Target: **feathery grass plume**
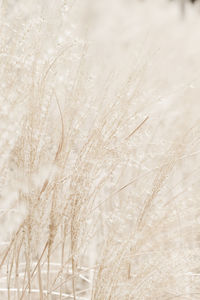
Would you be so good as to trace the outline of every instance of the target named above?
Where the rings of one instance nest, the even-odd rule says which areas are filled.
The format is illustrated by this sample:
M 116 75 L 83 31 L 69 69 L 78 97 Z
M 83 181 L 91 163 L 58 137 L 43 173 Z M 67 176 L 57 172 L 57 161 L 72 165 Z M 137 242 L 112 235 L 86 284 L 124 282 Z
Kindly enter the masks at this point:
M 113 1 L 50 1 L 10 1 L 1 2 L 0 61 L 0 221 L 0 299 L 20 300 L 55 299 L 95 300 L 122 299 L 199 299 L 199 224 L 200 220 L 199 199 L 199 135 L 198 96 L 200 91 L 198 86 L 199 54 L 198 32 L 193 29 L 199 26 L 195 13 L 189 14 L 184 23 L 180 21 L 172 5 L 165 1 L 156 1 L 154 6 L 147 2 Z

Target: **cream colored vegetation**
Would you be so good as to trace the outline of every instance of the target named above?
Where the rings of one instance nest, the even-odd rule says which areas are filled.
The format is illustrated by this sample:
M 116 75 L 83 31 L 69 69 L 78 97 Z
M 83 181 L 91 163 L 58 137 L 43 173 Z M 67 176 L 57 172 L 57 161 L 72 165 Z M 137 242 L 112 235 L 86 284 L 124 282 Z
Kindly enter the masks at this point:
M 95 300 L 114 299 L 199 299 L 199 224 L 200 220 L 199 197 L 199 78 L 199 39 L 197 30 L 199 21 L 195 11 L 189 10 L 185 21 L 180 20 L 176 6 L 165 1 L 156 1 L 154 6 L 148 2 L 124 1 L 58 1 L 30 1 L 2 1 L 1 11 L 0 67 L 0 169 L 0 299 L 91 299 Z

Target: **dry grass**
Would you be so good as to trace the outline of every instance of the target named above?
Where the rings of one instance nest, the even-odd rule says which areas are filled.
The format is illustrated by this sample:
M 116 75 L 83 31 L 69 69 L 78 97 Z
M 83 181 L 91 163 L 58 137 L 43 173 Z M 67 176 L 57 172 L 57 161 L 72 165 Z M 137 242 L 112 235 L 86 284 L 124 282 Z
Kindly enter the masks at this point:
M 1 4 L 0 59 L 0 213 L 0 299 L 29 300 L 41 299 L 110 300 L 141 300 L 200 299 L 200 263 L 199 226 L 200 222 L 199 187 L 199 94 L 199 57 L 200 45 L 198 29 L 200 24 L 198 13 L 188 5 L 186 20 L 181 20 L 175 3 L 155 0 L 155 6 L 145 2 L 119 0 L 85 1 L 13 1 L 3 0 Z

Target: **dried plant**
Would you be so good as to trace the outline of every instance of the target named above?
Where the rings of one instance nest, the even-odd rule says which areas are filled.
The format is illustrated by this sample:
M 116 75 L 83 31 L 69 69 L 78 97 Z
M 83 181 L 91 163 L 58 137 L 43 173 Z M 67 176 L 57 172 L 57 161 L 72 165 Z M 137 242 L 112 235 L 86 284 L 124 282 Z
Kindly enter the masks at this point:
M 198 80 L 200 43 L 198 32 L 193 29 L 199 22 L 195 12 L 183 22 L 174 13 L 174 6 L 164 1 L 157 1 L 155 7 L 146 2 L 112 1 L 43 1 L 21 0 L 16 2 L 7 0 L 1 2 L 0 61 L 0 169 L 0 299 L 20 300 L 29 299 L 121 300 L 176 299 L 200 299 L 199 281 L 200 257 L 199 234 L 200 211 L 199 200 L 199 91 Z M 146 16 L 147 8 L 151 13 Z

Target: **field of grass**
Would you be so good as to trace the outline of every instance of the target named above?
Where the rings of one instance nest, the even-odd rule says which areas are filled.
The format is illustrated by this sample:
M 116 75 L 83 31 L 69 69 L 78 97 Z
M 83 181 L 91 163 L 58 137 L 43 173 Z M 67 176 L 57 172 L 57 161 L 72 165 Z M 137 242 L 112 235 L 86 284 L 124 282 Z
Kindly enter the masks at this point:
M 200 74 L 200 15 L 198 1 L 193 5 L 188 2 L 183 16 L 177 1 L 155 0 L 150 1 L 124 0 L 1 0 L 0 7 L 0 300 L 70 300 L 191 300 L 200 299 Z

